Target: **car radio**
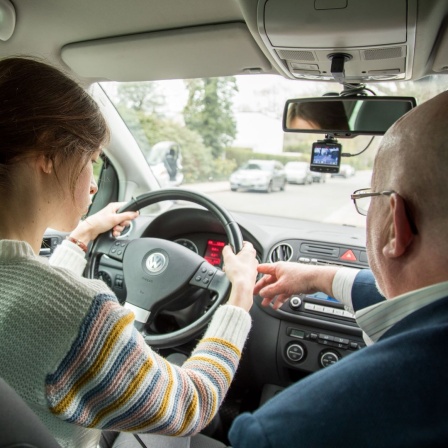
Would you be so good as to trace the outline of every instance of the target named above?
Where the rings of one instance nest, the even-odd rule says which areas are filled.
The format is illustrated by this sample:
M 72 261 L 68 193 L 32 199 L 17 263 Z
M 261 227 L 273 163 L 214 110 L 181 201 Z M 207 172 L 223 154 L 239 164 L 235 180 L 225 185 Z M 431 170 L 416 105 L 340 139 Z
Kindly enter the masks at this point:
M 301 294 L 301 293 L 291 296 L 282 309 L 284 311 L 290 312 L 287 307 L 294 313 L 307 313 L 323 315 L 327 317 L 331 317 L 337 319 L 343 319 L 354 320 L 354 316 L 350 311 L 345 310 L 344 305 L 335 299 L 323 293 L 319 292 L 314 294 Z

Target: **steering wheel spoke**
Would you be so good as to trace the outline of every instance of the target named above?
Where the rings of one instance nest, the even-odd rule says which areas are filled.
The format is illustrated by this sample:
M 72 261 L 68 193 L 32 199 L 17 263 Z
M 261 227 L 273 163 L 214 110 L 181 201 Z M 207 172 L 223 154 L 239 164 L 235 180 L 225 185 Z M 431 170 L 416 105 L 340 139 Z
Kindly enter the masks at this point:
M 117 239 L 112 236 L 110 232 L 103 234 L 99 236 L 95 242 L 95 248 L 94 255 L 98 257 L 102 255 L 106 255 L 110 258 L 114 259 L 118 261 L 123 261 L 124 253 L 128 244 L 131 242 L 127 239 Z
M 223 271 L 213 266 L 206 261 L 204 261 L 194 275 L 189 284 L 199 287 L 210 290 L 220 295 L 225 294 L 228 290 L 230 286 L 230 283 L 227 277 Z

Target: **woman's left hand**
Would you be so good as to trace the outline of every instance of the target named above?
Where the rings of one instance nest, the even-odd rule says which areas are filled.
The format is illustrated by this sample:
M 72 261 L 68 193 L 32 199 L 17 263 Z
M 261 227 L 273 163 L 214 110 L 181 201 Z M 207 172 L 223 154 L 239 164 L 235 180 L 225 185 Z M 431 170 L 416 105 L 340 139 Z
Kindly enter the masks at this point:
M 125 202 L 114 202 L 116 203 L 111 203 L 98 212 L 81 221 L 76 228 L 70 235 L 73 238 L 81 241 L 87 245 L 90 241 L 95 239 L 98 235 L 112 229 L 113 237 L 119 237 L 124 228 L 130 225 L 131 221 L 135 219 L 139 214 L 138 212 L 130 211 L 122 213 L 117 213 L 117 210 L 127 203 Z

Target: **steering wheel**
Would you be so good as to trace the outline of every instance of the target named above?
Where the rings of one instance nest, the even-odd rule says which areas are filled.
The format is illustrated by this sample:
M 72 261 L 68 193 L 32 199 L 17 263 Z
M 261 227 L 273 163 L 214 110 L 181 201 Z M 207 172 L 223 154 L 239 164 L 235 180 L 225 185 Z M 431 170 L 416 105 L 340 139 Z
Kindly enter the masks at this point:
M 114 238 L 110 231 L 98 236 L 91 247 L 93 255 L 89 272 L 92 277 L 95 267 L 102 255 L 121 261 L 123 265 L 123 273 L 127 291 L 125 307 L 133 311 L 136 327 L 142 334 L 147 344 L 153 347 L 166 348 L 180 345 L 189 341 L 195 336 L 208 324 L 217 308 L 229 297 L 231 285 L 224 272 L 209 263 L 203 258 L 180 244 L 159 238 L 140 238 L 132 240 Z M 158 202 L 169 200 L 182 200 L 192 202 L 202 206 L 212 213 L 222 224 L 230 244 L 236 254 L 242 249 L 243 239 L 239 227 L 228 212 L 208 197 L 197 192 L 175 188 L 176 189 L 163 189 L 144 194 L 132 200 L 118 211 L 136 211 Z M 179 301 L 191 286 L 207 290 L 213 294 L 212 305 L 195 321 L 178 330 L 162 334 L 150 334 L 145 331 L 159 311 Z

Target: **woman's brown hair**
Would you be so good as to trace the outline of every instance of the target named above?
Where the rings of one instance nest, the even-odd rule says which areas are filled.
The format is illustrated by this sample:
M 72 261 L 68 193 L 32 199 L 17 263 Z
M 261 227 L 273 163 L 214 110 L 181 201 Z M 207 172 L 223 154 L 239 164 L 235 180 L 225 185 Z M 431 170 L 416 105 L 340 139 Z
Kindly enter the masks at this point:
M 56 170 L 58 164 L 69 163 L 71 168 L 69 182 L 73 194 L 77 178 L 92 154 L 99 150 L 109 137 L 107 125 L 96 103 L 91 97 L 79 84 L 57 69 L 39 60 L 28 58 L 15 57 L 0 60 L 0 188 L 7 188 L 11 183 L 11 166 L 25 158 L 42 155 L 51 159 Z

